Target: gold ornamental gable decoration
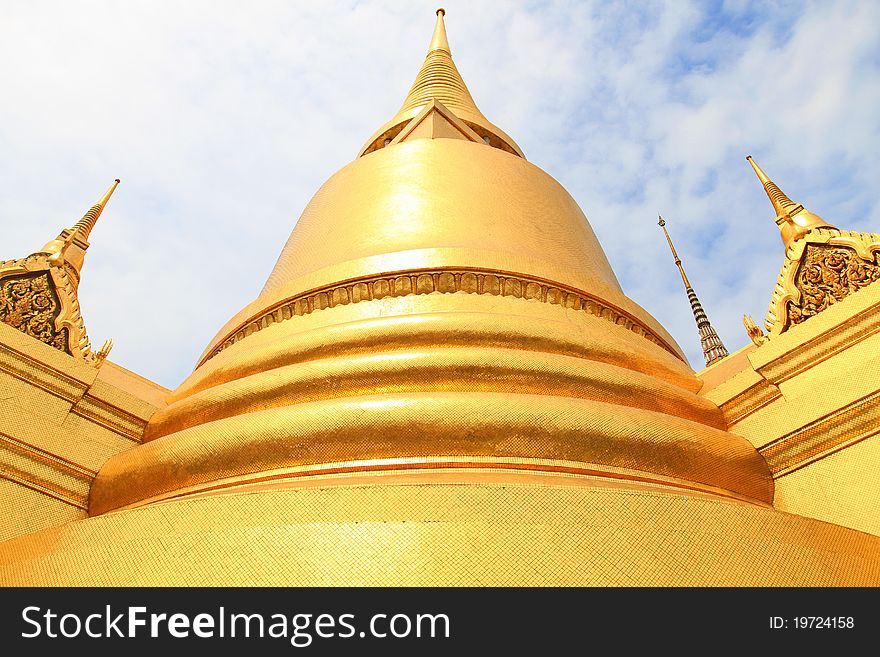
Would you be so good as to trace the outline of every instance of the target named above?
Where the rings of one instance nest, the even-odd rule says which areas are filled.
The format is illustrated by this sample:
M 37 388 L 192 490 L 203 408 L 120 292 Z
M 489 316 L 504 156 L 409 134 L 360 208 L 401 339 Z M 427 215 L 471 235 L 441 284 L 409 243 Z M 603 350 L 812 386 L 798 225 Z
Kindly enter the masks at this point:
M 781 334 L 792 326 L 801 323 L 880 278 L 880 234 L 847 231 L 826 227 L 812 228 L 803 238 L 792 243 L 786 251 L 786 259 L 775 285 L 765 324 L 770 335 Z
M 880 235 L 840 230 L 786 195 L 749 155 L 747 159 L 760 181 L 776 213 L 776 222 L 785 248 L 785 260 L 774 288 L 765 324 L 769 337 L 783 333 L 795 324 L 799 324 L 880 278 L 880 261 L 877 256 L 880 246 Z
M 89 343 L 80 311 L 75 287 L 65 267 L 53 266 L 49 263 L 50 254 L 44 253 L 35 253 L 23 259 L 0 262 L 0 321 L 40 341 L 75 357 L 87 359 L 89 354 Z
M 108 341 L 96 352 L 92 351 L 79 305 L 77 291 L 85 253 L 89 246 L 88 237 L 119 182 L 118 178 L 97 203 L 71 228 L 64 229 L 57 238 L 47 243 L 41 250 L 21 259 L 0 262 L 0 321 L 56 349 L 97 366 L 101 365 L 112 347 L 112 342 Z
M 559 305 L 593 315 L 625 328 L 674 354 L 665 341 L 637 319 L 606 301 L 574 288 L 518 273 L 460 268 L 445 268 L 381 274 L 348 281 L 305 292 L 289 298 L 251 318 L 238 327 L 200 360 L 199 367 L 233 344 L 273 324 L 327 308 L 393 297 L 439 293 L 461 293 L 511 297 Z

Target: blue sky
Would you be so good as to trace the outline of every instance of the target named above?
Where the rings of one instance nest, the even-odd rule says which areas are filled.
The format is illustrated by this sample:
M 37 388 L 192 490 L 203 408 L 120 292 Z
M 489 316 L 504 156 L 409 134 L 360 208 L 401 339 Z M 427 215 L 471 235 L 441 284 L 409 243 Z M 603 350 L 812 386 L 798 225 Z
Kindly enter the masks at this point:
M 228 318 L 257 295 L 297 218 L 319 185 L 353 158 L 364 141 L 397 110 L 422 62 L 433 27 L 435 3 L 378 1 L 348 2 L 37 2 L 6 4 L 0 28 L 0 74 L 5 92 L 0 117 L 0 259 L 22 258 L 78 219 L 116 176 L 123 181 L 93 234 L 79 294 L 92 343 L 114 338 L 112 360 L 172 388 L 188 374 L 205 345 Z M 714 325 L 731 351 L 748 343 L 741 315 L 763 319 L 783 254 L 770 205 L 744 158 L 751 153 L 787 194 L 840 228 L 875 232 L 880 221 L 877 186 L 880 176 L 880 2 L 465 2 L 445 2 L 448 33 L 456 63 L 483 113 L 519 142 L 529 160 L 560 180 L 587 214 L 627 294 L 667 326 L 698 370 L 702 364 L 694 321 L 655 217 L 663 213 L 694 286 Z

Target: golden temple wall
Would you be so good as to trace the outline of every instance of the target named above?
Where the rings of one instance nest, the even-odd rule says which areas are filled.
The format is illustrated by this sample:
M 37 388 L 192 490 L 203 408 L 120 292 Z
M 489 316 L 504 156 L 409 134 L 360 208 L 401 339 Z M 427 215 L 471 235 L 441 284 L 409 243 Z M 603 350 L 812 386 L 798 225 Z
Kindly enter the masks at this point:
M 109 457 L 140 443 L 146 423 L 168 391 L 108 361 L 99 369 L 55 349 L 4 324 L 0 324 L 0 541 L 85 517 L 91 483 L 99 469 Z
M 743 436 L 755 445 L 768 463 L 775 480 L 775 508 L 880 535 L 880 436 L 880 376 L 880 286 L 873 284 L 759 346 L 752 345 L 700 373 L 705 384 L 700 394 L 721 406 L 732 432 Z

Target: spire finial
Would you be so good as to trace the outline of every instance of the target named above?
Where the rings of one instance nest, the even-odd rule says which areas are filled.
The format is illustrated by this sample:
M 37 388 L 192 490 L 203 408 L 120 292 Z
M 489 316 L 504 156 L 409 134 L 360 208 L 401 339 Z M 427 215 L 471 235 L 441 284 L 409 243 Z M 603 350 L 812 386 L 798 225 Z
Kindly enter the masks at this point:
M 781 237 L 786 247 L 808 233 L 810 229 L 821 226 L 832 227 L 820 217 L 806 210 L 802 204 L 793 201 L 783 193 L 754 160 L 751 155 L 745 156 L 762 184 L 767 195 L 771 202 L 776 213 L 776 223 L 780 229 Z
M 92 229 L 103 211 L 109 199 L 120 182 L 119 178 L 115 180 L 104 194 L 72 228 L 64 229 L 58 237 L 48 243 L 40 251 L 49 254 L 49 263 L 55 266 L 69 265 L 77 283 L 84 261 L 85 252 L 88 247 L 88 238 Z
M 445 9 L 439 7 L 436 11 L 437 18 L 435 28 L 429 48 L 429 53 L 436 50 L 442 50 L 451 54 L 451 50 L 447 39 L 444 21 Z
M 666 228 L 666 223 L 662 216 L 658 215 L 659 220 L 658 225 L 662 228 L 673 256 L 674 261 L 680 272 L 684 284 L 686 288 L 690 288 L 691 286 L 683 268 L 681 260 L 678 256 L 673 243 Z
M 670 236 L 666 228 L 666 221 L 658 214 L 658 224 L 662 229 L 665 235 L 674 259 L 675 264 L 678 268 L 690 302 L 699 333 L 706 367 L 727 356 L 728 352 L 714 329 L 711 325 L 688 279 Z
M 93 227 L 100 216 L 106 204 L 120 182 L 120 179 L 115 179 L 103 196 L 99 200 L 83 217 L 72 229 L 75 234 L 83 240 L 87 240 Z
M 786 196 L 775 183 L 773 183 L 761 168 L 754 160 L 750 154 L 745 157 L 749 162 L 760 180 L 778 216 L 787 215 L 799 205 Z

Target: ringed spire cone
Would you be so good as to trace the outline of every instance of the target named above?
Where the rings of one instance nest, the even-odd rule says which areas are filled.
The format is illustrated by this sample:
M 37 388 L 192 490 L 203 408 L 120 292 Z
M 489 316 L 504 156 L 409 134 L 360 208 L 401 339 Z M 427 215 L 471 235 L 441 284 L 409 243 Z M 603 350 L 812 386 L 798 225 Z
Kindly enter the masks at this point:
M 479 135 L 490 146 L 524 157 L 520 148 L 510 137 L 486 118 L 478 108 L 453 60 L 446 33 L 444 20 L 445 10 L 438 8 L 436 23 L 426 58 L 400 109 L 395 116 L 372 135 L 360 152 L 359 157 L 386 146 L 420 110 L 433 100 L 439 101 Z
M 120 182 L 120 179 L 115 179 L 103 196 L 99 200 L 76 224 L 73 228 L 73 232 L 83 240 L 87 240 L 93 228 L 113 193 Z
M 681 275 L 697 326 L 700 337 L 704 359 L 707 367 L 726 357 L 729 353 L 715 330 L 712 326 L 684 270 L 682 262 L 677 253 L 667 229 L 665 220 L 658 214 L 658 225 L 662 228 L 671 251 L 676 265 Z
M 805 235 L 813 228 L 822 226 L 834 228 L 819 216 L 805 209 L 803 205 L 792 200 L 772 181 L 750 155 L 746 157 L 762 184 L 767 195 L 770 200 L 777 215 L 776 222 L 780 230 L 782 240 L 787 247 Z
M 76 283 L 84 262 L 85 252 L 89 247 L 88 238 L 97 221 L 101 215 L 106 205 L 119 183 L 120 179 L 115 179 L 101 198 L 85 214 L 73 227 L 64 229 L 56 238 L 42 247 L 41 252 L 52 254 L 49 261 L 57 265 L 63 262 L 70 266 Z

